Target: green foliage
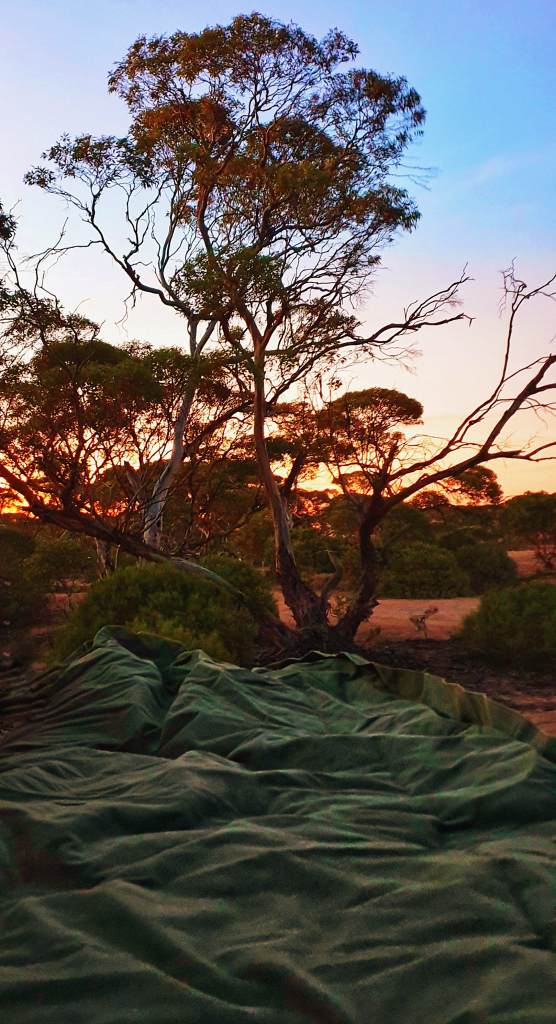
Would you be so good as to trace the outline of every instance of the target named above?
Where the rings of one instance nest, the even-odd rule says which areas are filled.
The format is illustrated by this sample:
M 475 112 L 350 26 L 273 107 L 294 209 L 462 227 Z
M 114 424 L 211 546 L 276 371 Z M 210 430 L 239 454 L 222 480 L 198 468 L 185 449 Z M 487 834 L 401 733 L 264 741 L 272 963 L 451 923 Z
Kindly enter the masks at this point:
M 443 481 L 442 485 L 445 490 L 472 504 L 482 503 L 497 504 L 502 500 L 502 491 L 494 471 L 487 467 L 479 465 L 465 470 L 456 476 L 447 478 Z
M 276 300 L 304 325 L 304 336 L 313 341 L 323 329 L 337 333 L 339 318 L 353 319 L 341 310 L 342 301 L 352 296 L 352 280 L 362 281 L 373 272 L 378 259 L 376 248 L 390 240 L 397 229 L 412 230 L 419 214 L 407 192 L 393 184 L 390 173 L 413 138 L 421 133 L 425 115 L 420 98 L 403 77 L 384 76 L 362 68 L 344 68 L 357 57 L 357 45 L 336 29 L 319 42 L 293 24 L 284 25 L 258 13 L 236 16 L 229 25 L 206 28 L 197 34 L 178 31 L 168 37 L 138 38 L 112 72 L 109 87 L 128 104 L 132 120 L 128 138 L 64 135 L 45 155 L 48 165 L 32 169 L 26 181 L 77 203 L 72 190 L 78 182 L 94 193 L 96 209 L 118 185 L 144 190 L 149 199 L 148 218 L 154 216 L 152 192 L 159 188 L 161 217 L 169 199 L 171 218 L 163 274 L 157 274 L 157 290 L 161 289 L 166 303 L 183 314 L 185 307 L 203 320 L 230 314 L 230 307 Z M 341 287 L 309 301 L 297 282 L 313 269 L 319 273 L 323 250 Z
M 352 495 L 351 499 L 342 494 L 332 498 L 327 506 L 323 511 L 320 518 L 324 527 L 330 531 L 336 537 L 341 538 L 348 543 L 353 543 L 357 532 L 358 522 L 358 497 L 361 501 L 361 496 Z
M 63 317 L 60 323 L 53 325 L 48 345 L 41 347 L 32 358 L 14 364 L 10 362 L 0 370 L 0 386 L 7 407 L 0 447 L 9 460 L 17 450 L 18 470 L 32 480 L 37 480 L 53 496 L 72 493 L 82 497 L 95 475 L 93 468 L 96 456 L 102 461 L 110 451 L 117 458 L 130 442 L 130 425 L 137 427 L 137 418 L 159 400 L 160 390 L 144 361 L 99 340 L 95 325 L 87 324 L 77 336 L 72 329 L 71 318 Z
M 16 225 L 15 218 L 10 214 L 5 213 L 2 203 L 0 201 L 0 240 L 7 243 L 11 241 L 15 233 Z
M 551 494 L 544 492 L 527 492 L 510 500 L 504 510 L 504 525 L 513 535 L 533 545 L 538 560 L 547 570 L 556 567 L 556 494 Z
M 340 546 L 335 538 L 327 537 L 317 530 L 310 527 L 294 527 L 291 535 L 294 554 L 298 567 L 302 572 L 325 573 L 332 573 L 335 568 L 331 560 L 329 552 L 333 555 L 339 554 Z
M 5 577 L 12 578 L 20 574 L 20 568 L 22 560 L 32 555 L 35 549 L 35 540 L 31 534 L 10 526 L 0 526 L 0 573 Z
M 426 513 L 414 506 L 407 504 L 400 504 L 392 509 L 380 524 L 377 533 L 377 540 L 381 547 L 387 552 L 389 548 L 404 547 L 417 542 L 432 543 L 432 530 Z
M 373 387 L 367 389 L 347 392 L 330 403 L 324 414 L 330 413 L 341 423 L 351 423 L 357 414 L 365 416 L 364 423 L 367 432 L 371 431 L 376 435 L 383 434 L 400 425 L 413 425 L 421 423 L 424 408 L 419 401 L 395 389 Z
M 343 487 L 347 487 L 352 493 L 373 493 L 378 485 L 384 490 L 387 478 L 393 471 L 404 450 L 405 434 L 400 428 L 420 423 L 423 410 L 421 403 L 397 390 L 381 388 L 372 388 L 364 390 L 348 392 L 329 402 L 318 412 L 316 419 L 319 429 L 319 438 L 323 453 L 329 452 L 328 458 L 337 466 L 342 467 Z
M 465 619 L 461 636 L 467 647 L 487 660 L 500 664 L 531 670 L 550 671 L 556 669 L 556 585 L 535 582 L 504 589 L 490 591 L 482 597 L 479 608 Z
M 30 581 L 24 571 L 25 560 L 31 557 L 35 549 L 35 542 L 31 534 L 12 527 L 2 526 L 0 532 L 0 621 L 13 628 L 25 625 L 32 620 L 46 597 L 46 588 L 37 581 Z
M 257 627 L 252 615 L 231 596 L 210 583 L 188 574 L 169 564 L 147 564 L 120 568 L 112 575 L 92 585 L 83 601 L 73 610 L 66 626 L 60 630 L 55 647 L 56 657 L 65 657 L 82 644 L 91 640 L 99 629 L 106 625 L 121 625 L 137 631 L 155 632 L 180 642 L 191 648 L 201 648 L 214 657 L 242 664 L 248 663 L 253 658 L 257 634 Z M 204 564 L 250 596 L 262 608 L 273 609 L 273 602 L 268 584 L 252 567 L 221 554 L 207 558 Z
M 379 590 L 382 597 L 406 598 L 447 598 L 468 595 L 470 588 L 469 578 L 458 564 L 453 554 L 434 545 L 421 542 L 414 542 L 407 545 L 400 545 L 393 552 L 383 576 Z
M 516 582 L 518 577 L 516 566 L 502 545 L 486 541 L 482 543 L 470 543 L 458 546 L 454 553 L 457 561 L 463 571 L 467 573 L 470 581 L 472 594 L 480 594 L 491 588 L 508 586 Z
M 50 592 L 70 580 L 92 578 L 95 574 L 96 564 L 93 544 L 78 537 L 53 535 L 50 531 L 40 534 L 36 540 L 29 532 L 10 527 L 0 527 L 0 582 L 1 620 L 9 623 L 12 628 L 25 626 L 43 612 Z
M 438 541 L 442 546 L 451 551 L 457 552 L 461 548 L 466 548 L 476 544 L 480 544 L 489 540 L 489 532 L 480 526 L 469 525 L 459 527 L 443 533 L 439 536 Z
M 556 494 L 542 492 L 526 492 L 509 500 L 505 506 L 504 517 L 507 525 L 526 534 L 533 534 L 540 530 L 548 531 L 556 527 Z
M 20 579 L 12 581 L 0 579 L 0 598 L 1 606 L 0 621 L 2 625 L 11 629 L 18 629 L 36 622 L 37 617 L 44 609 L 47 598 L 47 590 L 37 581 L 30 581 L 22 577 Z
M 229 539 L 229 549 L 240 558 L 251 564 L 260 568 L 265 568 L 271 565 L 273 561 L 273 532 L 272 521 L 268 510 L 264 509 L 254 513 L 241 529 Z
M 451 506 L 448 496 L 438 490 L 430 489 L 425 489 L 417 494 L 408 502 L 411 506 L 419 508 L 433 514 L 435 518 L 443 519 L 443 515 Z
M 56 538 L 40 538 L 33 553 L 24 561 L 23 570 L 27 579 L 35 581 L 47 590 L 52 590 L 68 581 L 92 579 L 96 573 L 96 564 L 95 551 L 92 543 L 76 536 L 64 536 Z

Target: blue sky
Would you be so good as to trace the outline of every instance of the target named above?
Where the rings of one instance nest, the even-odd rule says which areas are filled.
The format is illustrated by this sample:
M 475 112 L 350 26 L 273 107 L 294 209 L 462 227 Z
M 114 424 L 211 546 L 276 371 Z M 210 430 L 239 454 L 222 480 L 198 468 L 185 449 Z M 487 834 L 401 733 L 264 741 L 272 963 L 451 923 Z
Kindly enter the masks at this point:
M 515 256 L 523 276 L 532 283 L 556 268 L 556 65 L 556 0 L 444 2 L 437 0 L 391 0 L 384 2 L 305 0 L 295 3 L 259 3 L 260 11 L 286 21 L 292 19 L 317 36 L 338 25 L 360 44 L 360 63 L 382 71 L 405 75 L 421 94 L 428 113 L 424 137 L 411 151 L 410 161 L 434 169 L 427 190 L 411 185 L 423 215 L 416 233 L 399 240 L 387 254 L 366 311 L 370 323 L 448 280 L 467 262 L 475 282 L 467 288 L 465 306 L 476 318 L 472 329 L 452 328 L 440 340 L 435 336 L 421 339 L 422 355 L 410 376 L 400 368 L 357 370 L 359 382 L 378 379 L 419 396 L 430 415 L 430 429 L 439 432 L 476 397 L 479 381 L 487 389 L 499 355 L 503 326 L 498 317 L 499 272 Z M 2 127 L 0 195 L 8 206 L 20 199 L 21 246 L 32 250 L 51 240 L 65 212 L 54 201 L 22 184 L 23 173 L 62 132 L 123 133 L 127 120 L 124 105 L 106 92 L 106 73 L 138 35 L 198 29 L 252 8 L 216 0 L 207 9 L 168 0 L 98 0 L 92 5 L 63 0 L 21 0 L 16 4 L 0 0 Z M 107 335 L 117 339 L 124 284 L 108 263 L 90 258 L 65 266 L 60 289 L 69 306 L 85 298 L 87 311 L 105 321 Z M 176 326 L 154 303 L 143 304 L 128 327 L 133 335 L 152 340 L 177 341 Z M 520 355 L 533 356 L 546 350 L 556 329 L 555 317 L 545 305 L 530 317 L 519 340 Z M 549 466 L 502 473 L 507 492 L 542 486 L 556 488 L 556 471 Z

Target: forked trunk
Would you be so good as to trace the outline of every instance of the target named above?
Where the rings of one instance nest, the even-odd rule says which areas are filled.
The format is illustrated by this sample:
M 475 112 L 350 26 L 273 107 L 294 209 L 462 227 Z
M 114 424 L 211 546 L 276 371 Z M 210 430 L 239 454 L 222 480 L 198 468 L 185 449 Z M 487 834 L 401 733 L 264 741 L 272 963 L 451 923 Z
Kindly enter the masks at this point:
M 360 625 L 372 615 L 373 610 L 378 603 L 376 596 L 379 582 L 380 566 L 377 550 L 373 541 L 373 533 L 382 516 L 378 503 L 372 501 L 368 510 L 359 528 L 359 546 L 361 569 L 361 574 L 358 587 L 355 596 L 344 614 L 334 628 L 337 640 L 342 640 L 346 643 L 353 642 Z
M 97 558 L 97 564 L 98 574 L 100 578 L 105 578 L 111 575 L 116 570 L 118 549 L 106 541 L 96 538 L 95 542 Z
M 266 445 L 265 430 L 264 353 L 256 359 L 255 376 L 254 420 L 254 438 L 259 469 L 272 516 L 274 534 L 276 574 L 286 603 L 290 609 L 299 628 L 325 628 L 327 623 L 326 607 L 310 586 L 302 579 L 296 563 L 291 541 L 288 508 L 273 475 Z
M 146 544 L 157 550 L 161 548 L 163 533 L 163 518 L 166 502 L 173 486 L 178 476 L 183 462 L 185 451 L 185 433 L 195 393 L 192 388 L 183 398 L 179 413 L 175 423 L 172 449 L 169 460 L 155 484 L 151 494 L 146 502 L 143 517 L 143 539 Z

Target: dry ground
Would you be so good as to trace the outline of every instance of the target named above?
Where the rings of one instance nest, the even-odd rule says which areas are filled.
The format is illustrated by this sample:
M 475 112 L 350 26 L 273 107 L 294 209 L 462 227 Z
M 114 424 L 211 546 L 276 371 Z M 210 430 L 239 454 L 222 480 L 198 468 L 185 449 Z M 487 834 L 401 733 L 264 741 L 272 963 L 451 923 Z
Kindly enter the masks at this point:
M 428 671 L 473 690 L 487 693 L 491 698 L 514 708 L 547 733 L 556 736 L 556 680 L 552 676 L 526 675 L 509 670 L 494 670 L 469 657 L 461 645 L 454 639 L 465 617 L 477 607 L 480 599 L 475 597 L 448 599 L 382 599 L 371 619 L 361 625 L 357 635 L 357 642 L 374 660 L 403 667 L 412 667 Z M 539 573 L 533 551 L 512 551 L 508 552 L 516 563 L 519 575 L 525 578 Z M 438 607 L 438 612 L 429 618 L 427 623 L 428 639 L 418 632 L 410 617 L 421 614 L 430 606 Z M 281 618 L 291 625 L 292 617 L 279 592 L 275 594 Z
M 449 599 L 386 599 L 381 601 L 372 618 L 361 626 L 356 641 L 372 659 L 390 664 L 426 670 L 471 689 L 487 693 L 492 698 L 513 707 L 546 732 L 556 736 L 556 681 L 552 676 L 526 675 L 509 670 L 494 670 L 470 658 L 455 637 L 465 616 L 477 606 L 479 599 L 474 597 Z M 539 572 L 532 551 L 509 552 L 517 565 L 520 576 L 527 577 Z M 418 633 L 410 617 L 420 614 L 431 605 L 439 609 L 428 621 L 428 639 Z M 293 622 L 279 591 L 275 595 L 280 614 L 286 622 Z M 47 637 L 52 632 L 52 622 L 45 622 L 32 631 L 36 635 Z M 53 607 L 67 605 L 67 595 L 53 595 Z M 33 667 L 38 670 L 44 666 L 35 663 Z
M 371 620 L 362 624 L 357 636 L 358 643 L 364 645 L 373 639 L 375 629 L 380 627 L 381 639 L 388 640 L 414 640 L 418 635 L 416 627 L 411 621 L 412 616 L 419 615 L 433 605 L 439 611 L 427 620 L 427 637 L 437 640 L 447 640 L 457 633 L 465 617 L 477 607 L 480 599 L 476 596 L 444 599 L 382 599 L 374 612 Z M 519 576 L 525 578 L 539 573 L 533 550 L 509 551 L 517 567 Z M 291 613 L 285 604 L 280 591 L 275 590 L 274 594 L 281 619 L 289 624 L 293 624 Z

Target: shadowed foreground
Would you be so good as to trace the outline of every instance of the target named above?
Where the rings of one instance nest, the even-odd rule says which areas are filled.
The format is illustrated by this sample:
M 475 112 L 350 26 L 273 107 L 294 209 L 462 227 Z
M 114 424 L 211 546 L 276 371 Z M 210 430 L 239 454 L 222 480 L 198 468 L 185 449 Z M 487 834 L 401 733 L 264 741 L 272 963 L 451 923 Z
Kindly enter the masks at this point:
M 555 998 L 553 893 L 555 880 L 556 744 L 511 711 L 426 674 L 374 666 L 355 656 L 319 657 L 275 671 L 238 669 L 159 640 L 107 629 L 98 634 L 92 650 L 44 677 L 32 691 L 14 693 L 17 723 L 3 734 L 0 755 L 2 885 L 0 959 L 0 1004 L 11 1022 L 98 1024 L 229 1022 L 366 1024 L 370 1021 L 402 1021 L 406 1024 L 552 1024 Z

